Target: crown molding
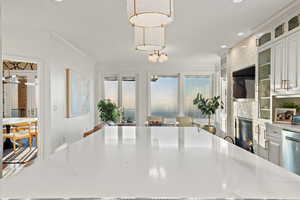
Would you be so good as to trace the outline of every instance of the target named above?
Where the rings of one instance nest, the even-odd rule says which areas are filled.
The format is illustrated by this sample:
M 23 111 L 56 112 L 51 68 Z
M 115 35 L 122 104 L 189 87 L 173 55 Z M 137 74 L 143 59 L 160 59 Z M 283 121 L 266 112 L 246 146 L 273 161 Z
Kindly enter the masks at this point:
M 68 40 L 64 37 L 56 32 L 51 31 L 50 33 L 51 37 L 52 37 L 58 41 L 64 44 L 75 51 L 79 54 L 84 57 L 90 58 L 93 62 L 94 63 L 98 62 L 97 61 L 94 57 L 90 55 L 78 47 L 72 42 Z
M 283 18 L 287 17 L 296 11 L 300 9 L 300 2 L 299 0 L 295 0 L 289 4 L 281 9 L 270 17 L 270 18 L 263 23 L 251 29 L 251 31 L 253 34 L 258 33 L 267 28 L 271 25 L 277 22 L 280 23 Z

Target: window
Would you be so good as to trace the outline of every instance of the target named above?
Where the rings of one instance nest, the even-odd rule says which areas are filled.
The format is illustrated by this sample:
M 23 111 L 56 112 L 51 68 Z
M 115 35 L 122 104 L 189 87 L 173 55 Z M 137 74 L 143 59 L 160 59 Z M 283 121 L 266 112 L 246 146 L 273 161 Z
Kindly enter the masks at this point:
M 164 117 L 165 118 L 175 118 L 178 114 L 178 76 L 154 76 L 154 78 L 151 78 L 151 115 Z
M 205 118 L 193 103 L 193 101 L 196 97 L 198 93 L 202 94 L 205 98 L 211 97 L 211 81 L 209 77 L 193 76 L 185 76 L 184 81 L 184 112 L 185 116 L 188 116 L 194 118 Z
M 127 123 L 135 123 L 136 119 L 136 81 L 134 76 L 105 76 L 104 79 L 104 93 L 105 99 L 109 99 L 114 103 L 118 105 L 122 108 L 123 111 L 122 122 Z
M 105 99 L 109 99 L 114 103 L 118 105 L 118 78 L 116 76 L 113 76 L 109 77 L 105 77 L 104 80 L 104 87 Z
M 123 113 L 124 111 L 123 116 L 124 120 L 128 123 L 132 123 L 137 120 L 136 119 L 135 112 L 136 114 L 136 84 L 135 77 L 123 77 L 122 80 L 122 97 Z

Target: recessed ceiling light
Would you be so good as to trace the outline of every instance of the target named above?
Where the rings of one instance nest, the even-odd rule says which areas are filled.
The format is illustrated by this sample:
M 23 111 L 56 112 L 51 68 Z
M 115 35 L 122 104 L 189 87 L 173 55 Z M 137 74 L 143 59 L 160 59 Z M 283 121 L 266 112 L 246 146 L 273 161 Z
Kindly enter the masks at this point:
M 63 2 L 63 0 L 53 0 L 56 2 Z
M 249 46 L 245 45 L 242 45 L 241 48 L 247 48 Z
M 223 49 L 228 48 L 228 46 L 226 45 L 221 45 L 222 50 Z
M 242 3 L 244 1 L 242 0 L 233 0 L 233 3 Z
M 240 36 L 244 36 L 246 34 L 244 32 L 240 32 L 236 35 Z

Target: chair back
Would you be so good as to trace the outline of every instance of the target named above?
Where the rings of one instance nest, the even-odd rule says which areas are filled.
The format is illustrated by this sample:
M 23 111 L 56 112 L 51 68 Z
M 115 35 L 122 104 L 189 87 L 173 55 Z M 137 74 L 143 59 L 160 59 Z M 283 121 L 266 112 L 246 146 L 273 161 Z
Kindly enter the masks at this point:
M 91 135 L 100 130 L 104 127 L 105 124 L 103 123 L 96 125 L 92 130 L 88 131 L 83 134 L 83 137 L 89 137 L 87 136 Z
M 54 150 L 54 153 L 56 153 L 65 149 L 69 146 L 67 145 L 69 144 L 65 143 L 61 145 Z
M 190 117 L 176 117 L 176 120 L 178 124 L 178 126 L 183 127 L 189 127 L 193 126 L 193 119 Z
M 159 116 L 148 116 L 147 119 L 148 125 L 151 126 L 159 126 L 163 125 L 164 121 L 164 118 Z
M 19 133 L 23 132 L 25 135 L 25 132 L 28 132 L 29 134 L 30 130 L 30 123 L 26 122 L 22 122 L 20 123 L 16 123 L 11 125 L 12 128 L 10 129 L 14 131 L 12 132 L 19 132 Z

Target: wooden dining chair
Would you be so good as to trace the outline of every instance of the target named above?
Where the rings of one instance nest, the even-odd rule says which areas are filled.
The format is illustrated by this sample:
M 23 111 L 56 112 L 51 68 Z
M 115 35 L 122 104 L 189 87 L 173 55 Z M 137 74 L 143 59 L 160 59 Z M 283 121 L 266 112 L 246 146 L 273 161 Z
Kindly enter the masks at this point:
M 96 125 L 93 129 L 84 133 L 83 136 L 84 138 L 89 136 L 93 134 L 102 129 L 105 125 L 104 123 L 99 123 L 101 124 Z
M 32 148 L 32 140 L 30 132 L 30 124 L 28 123 L 16 123 L 11 125 L 11 133 L 2 134 L 4 138 L 8 138 L 12 140 L 13 144 L 13 149 L 15 153 L 16 151 L 16 144 L 19 140 L 28 139 L 29 141 L 30 148 Z
M 148 116 L 147 119 L 147 121 L 145 125 L 148 126 L 162 126 L 164 123 L 164 118 L 159 116 Z
M 36 141 L 36 146 L 38 143 L 38 121 L 33 121 L 32 123 L 31 121 L 30 131 L 31 139 L 35 137 Z
M 178 124 L 178 126 L 183 127 L 192 127 L 193 125 L 193 119 L 190 117 L 176 117 L 176 121 Z

